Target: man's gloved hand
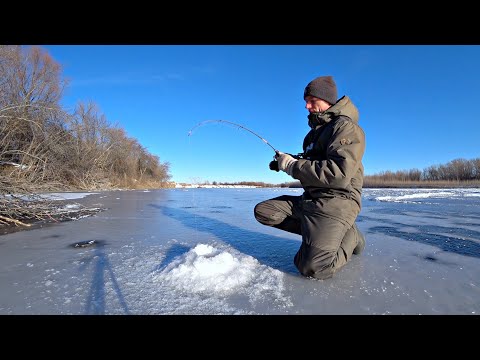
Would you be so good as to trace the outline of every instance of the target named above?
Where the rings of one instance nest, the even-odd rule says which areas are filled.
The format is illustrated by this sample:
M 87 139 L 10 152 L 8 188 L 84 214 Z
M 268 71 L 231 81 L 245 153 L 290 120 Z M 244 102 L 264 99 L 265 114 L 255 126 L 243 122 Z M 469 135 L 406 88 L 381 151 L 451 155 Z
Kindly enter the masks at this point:
M 292 176 L 292 174 L 293 164 L 299 160 L 297 159 L 296 159 L 292 156 L 289 154 L 284 153 L 279 151 L 277 151 L 275 157 L 275 158 L 278 163 L 278 169 L 283 171 L 287 173 L 288 175 Z

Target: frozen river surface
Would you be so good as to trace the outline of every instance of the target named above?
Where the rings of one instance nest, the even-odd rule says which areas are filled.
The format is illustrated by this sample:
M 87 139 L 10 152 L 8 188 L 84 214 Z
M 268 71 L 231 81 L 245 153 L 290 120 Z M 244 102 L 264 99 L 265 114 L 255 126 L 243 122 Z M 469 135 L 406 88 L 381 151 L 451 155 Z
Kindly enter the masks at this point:
M 253 209 L 257 202 L 284 194 L 302 194 L 302 189 L 273 189 L 175 189 L 148 191 L 115 191 L 94 193 L 75 200 L 62 200 L 67 205 L 74 202 L 106 209 L 93 216 L 74 221 L 48 225 L 0 236 L 0 314 L 356 314 L 457 314 L 474 315 L 480 313 L 480 189 L 364 189 L 362 210 L 357 223 L 366 236 L 366 248 L 331 279 L 320 281 L 299 276 L 292 259 L 301 243 L 299 236 L 261 225 L 254 220 Z M 73 243 L 93 241 L 94 246 L 74 248 Z

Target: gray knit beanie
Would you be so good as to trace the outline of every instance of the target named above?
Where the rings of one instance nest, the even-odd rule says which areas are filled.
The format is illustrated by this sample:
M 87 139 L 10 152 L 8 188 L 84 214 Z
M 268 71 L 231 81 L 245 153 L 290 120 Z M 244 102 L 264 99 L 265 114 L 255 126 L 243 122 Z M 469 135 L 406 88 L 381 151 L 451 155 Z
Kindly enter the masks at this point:
M 304 98 L 309 95 L 314 97 L 319 98 L 327 102 L 332 105 L 337 102 L 337 90 L 335 82 L 332 76 L 320 76 L 311 81 L 306 87 L 304 91 Z

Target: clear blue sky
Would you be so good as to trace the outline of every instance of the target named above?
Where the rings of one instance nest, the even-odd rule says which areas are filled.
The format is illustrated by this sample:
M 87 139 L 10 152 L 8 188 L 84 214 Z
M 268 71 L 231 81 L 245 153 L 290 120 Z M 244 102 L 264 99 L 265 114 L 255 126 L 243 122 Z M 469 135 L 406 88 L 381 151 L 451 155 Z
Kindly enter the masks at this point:
M 360 123 L 366 134 L 365 173 L 369 175 L 389 170 L 423 169 L 429 166 L 443 164 L 458 158 L 472 159 L 479 157 L 480 118 L 475 107 L 479 102 L 480 88 L 480 46 L 472 45 L 338 45 L 66 45 L 42 45 L 63 68 L 63 75 L 71 80 L 61 103 L 70 110 L 78 102 L 94 101 L 110 123 L 118 123 L 162 162 L 169 162 L 172 181 L 193 183 L 207 181 L 213 182 L 260 181 L 277 184 L 294 180 L 289 176 L 269 170 L 268 165 L 275 153 L 270 147 L 249 132 L 223 123 L 208 123 L 197 128 L 188 136 L 190 130 L 205 120 L 226 120 L 243 125 L 265 139 L 278 150 L 295 154 L 301 152 L 303 139 L 309 129 L 303 94 L 304 88 L 309 81 L 320 75 L 334 75 L 340 96 L 348 95 L 360 110 Z

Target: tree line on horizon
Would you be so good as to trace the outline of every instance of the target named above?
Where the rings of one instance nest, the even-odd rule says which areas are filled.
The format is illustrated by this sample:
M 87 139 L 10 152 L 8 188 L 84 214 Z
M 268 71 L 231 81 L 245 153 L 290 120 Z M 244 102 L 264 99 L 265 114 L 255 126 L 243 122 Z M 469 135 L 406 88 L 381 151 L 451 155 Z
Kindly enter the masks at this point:
M 74 190 L 87 190 L 117 188 L 154 188 L 171 186 L 168 162 L 161 162 L 158 156 L 152 154 L 134 138 L 129 136 L 121 126 L 109 122 L 94 102 L 78 102 L 73 111 L 68 111 L 60 105 L 63 93 L 68 84 L 68 80 L 62 76 L 62 67 L 40 46 L 25 47 L 14 45 L 0 45 L 0 131 L 2 135 L 0 139 L 0 194 L 28 193 L 37 191 Z
M 385 171 L 371 175 L 366 175 L 364 179 L 364 187 L 391 186 L 403 186 L 407 185 L 416 186 L 480 186 L 480 158 L 468 159 L 459 158 L 450 161 L 446 164 L 434 165 L 427 167 L 422 170 L 416 169 L 394 171 Z

